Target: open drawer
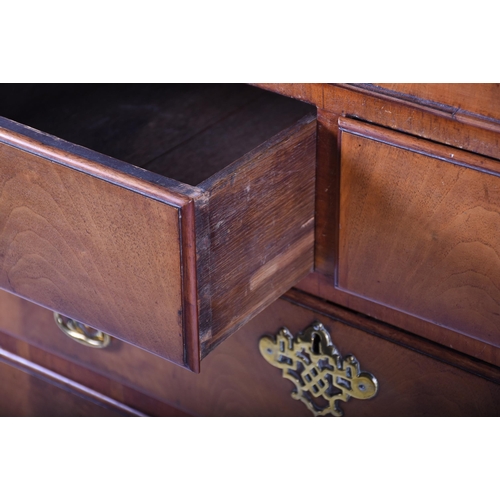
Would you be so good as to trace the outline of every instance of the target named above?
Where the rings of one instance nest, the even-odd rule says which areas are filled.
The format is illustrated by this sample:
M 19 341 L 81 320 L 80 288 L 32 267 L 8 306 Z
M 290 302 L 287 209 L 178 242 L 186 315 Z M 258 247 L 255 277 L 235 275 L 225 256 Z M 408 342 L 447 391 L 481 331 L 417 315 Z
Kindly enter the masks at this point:
M 232 85 L 70 85 L 0 86 L 0 140 L 0 288 L 51 309 L 197 372 L 201 358 L 312 270 L 313 250 L 316 125 L 310 106 L 248 86 Z

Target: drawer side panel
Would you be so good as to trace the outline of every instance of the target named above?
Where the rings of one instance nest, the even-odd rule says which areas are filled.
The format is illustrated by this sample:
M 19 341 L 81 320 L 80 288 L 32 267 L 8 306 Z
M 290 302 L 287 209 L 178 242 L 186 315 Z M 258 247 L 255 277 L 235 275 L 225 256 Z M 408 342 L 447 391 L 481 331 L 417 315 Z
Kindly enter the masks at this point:
M 314 253 L 314 214 L 316 147 L 316 118 L 309 116 L 262 145 L 220 173 L 220 176 L 201 186 L 209 191 L 211 250 L 210 260 L 211 282 L 212 331 L 202 332 L 202 357 L 291 287 L 312 270 Z

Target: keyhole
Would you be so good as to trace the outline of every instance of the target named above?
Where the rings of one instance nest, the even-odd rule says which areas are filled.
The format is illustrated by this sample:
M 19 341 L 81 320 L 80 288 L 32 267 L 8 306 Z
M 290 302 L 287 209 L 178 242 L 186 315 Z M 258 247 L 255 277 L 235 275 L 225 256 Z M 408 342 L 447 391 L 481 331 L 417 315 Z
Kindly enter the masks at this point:
M 320 353 L 319 351 L 320 343 L 320 339 L 319 335 L 314 335 L 312 340 L 311 351 L 316 355 Z

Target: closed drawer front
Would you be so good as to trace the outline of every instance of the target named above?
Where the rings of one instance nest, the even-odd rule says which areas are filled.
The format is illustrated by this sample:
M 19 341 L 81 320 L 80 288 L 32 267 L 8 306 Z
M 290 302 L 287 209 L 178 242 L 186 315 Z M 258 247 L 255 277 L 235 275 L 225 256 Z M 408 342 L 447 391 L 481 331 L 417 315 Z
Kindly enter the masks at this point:
M 426 331 L 445 329 L 500 348 L 500 166 L 499 162 L 349 120 L 342 120 L 342 129 L 338 285 L 340 289 L 410 315 L 429 324 Z
M 432 142 L 350 118 L 335 117 L 339 137 L 335 144 L 328 142 L 329 149 L 339 154 L 318 160 L 335 172 L 335 186 L 324 195 L 317 216 L 321 228 L 328 224 L 329 238 L 320 239 L 315 253 L 333 264 L 328 269 L 320 263 L 317 267 L 318 272 L 305 279 L 299 286 L 304 290 L 495 365 L 500 366 L 500 193 L 500 161 Z M 326 197 L 332 216 L 327 216 L 325 201 Z M 454 129 L 449 127 L 448 134 L 453 136 Z M 482 137 L 476 132 L 476 141 Z
M 0 329 L 37 347 L 73 361 L 75 366 L 68 375 L 85 384 L 80 366 L 88 368 L 191 414 L 209 416 L 312 416 L 311 410 L 291 396 L 296 385 L 282 377 L 281 370 L 269 364 L 260 353 L 259 342 L 263 336 L 275 336 L 281 327 L 286 326 L 295 337 L 315 321 L 321 322 L 330 333 L 333 343 L 344 358 L 351 354 L 359 361 L 361 371 L 371 373 L 378 380 L 378 391 L 374 398 L 363 400 L 353 398 L 339 405 L 345 416 L 361 416 L 500 415 L 500 374 L 499 370 L 421 339 L 295 291 L 268 307 L 205 359 L 200 374 L 192 373 L 114 338 L 106 349 L 98 350 L 85 347 L 64 336 L 55 325 L 51 312 L 3 291 L 0 296 Z M 26 356 L 35 356 L 36 349 L 23 347 Z M 41 354 L 35 361 L 49 363 L 51 358 Z M 65 364 L 57 363 L 50 369 L 60 369 Z
M 315 153 L 315 121 L 308 106 L 246 86 L 70 86 L 0 87 L 0 126 L 0 287 L 197 372 L 202 357 L 311 270 L 313 255 Z M 43 133 L 55 134 L 70 142 Z

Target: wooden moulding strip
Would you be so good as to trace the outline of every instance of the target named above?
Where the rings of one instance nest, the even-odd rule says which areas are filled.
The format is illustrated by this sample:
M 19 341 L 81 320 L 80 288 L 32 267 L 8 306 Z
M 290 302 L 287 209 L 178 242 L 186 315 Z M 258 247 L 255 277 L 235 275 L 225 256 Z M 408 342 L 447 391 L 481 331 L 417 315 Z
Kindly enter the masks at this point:
M 96 404 L 107 407 L 116 411 L 116 410 L 132 416 L 148 416 L 143 413 L 76 382 L 48 369 L 34 363 L 8 351 L 0 347 L 0 361 L 5 363 L 28 374 L 45 380 L 52 384 L 72 393 L 74 393 Z
M 360 93 L 364 95 L 376 98 L 380 98 L 424 111 L 430 112 L 443 117 L 451 118 L 462 123 L 494 132 L 500 133 L 500 122 L 495 118 L 482 114 L 453 106 L 449 104 L 444 104 L 438 101 L 433 101 L 411 94 L 407 94 L 391 89 L 379 86 L 379 84 L 334 84 L 335 86 Z
M 500 385 L 500 368 L 432 341 L 377 320 L 316 297 L 305 292 L 293 288 L 282 297 L 286 301 L 320 314 L 325 315 L 335 320 L 348 325 L 385 340 L 415 351 L 419 353 L 486 379 Z
M 464 126 L 464 138 L 482 129 L 490 134 L 490 142 L 495 135 L 500 133 L 500 122 L 491 118 L 457 109 L 446 105 L 413 97 L 377 87 L 371 84 L 345 84 L 335 83 L 333 84 L 254 84 L 255 86 L 312 104 L 321 109 L 339 114 L 350 115 L 355 115 L 368 120 L 375 119 L 373 110 L 385 103 L 391 103 L 403 113 L 407 110 L 414 110 L 424 114 L 433 115 L 439 120 L 445 120 L 448 124 L 459 123 Z M 442 135 L 438 134 L 434 139 L 443 141 Z
M 338 121 L 340 130 L 346 132 L 377 141 L 385 144 L 403 149 L 468 168 L 495 175 L 500 175 L 500 162 L 483 156 L 458 149 L 453 147 L 435 143 L 428 140 L 419 138 L 352 119 L 348 118 L 340 117 Z
M 347 92 L 370 99 L 372 103 L 379 102 L 390 102 L 400 106 L 432 114 L 438 117 L 452 120 L 471 127 L 479 128 L 500 134 L 500 122 L 493 118 L 457 108 L 452 106 L 379 87 L 372 84 L 353 84 L 333 83 L 314 84 L 252 84 L 258 87 L 309 103 L 326 110 L 333 111 L 328 103 L 332 99 L 346 103 L 348 108 L 352 108 L 352 102 L 347 103 L 348 97 Z
M 197 272 L 196 243 L 195 218 L 195 203 L 192 201 L 183 207 L 180 212 L 180 219 L 181 238 L 180 247 L 181 251 L 182 281 L 183 320 L 184 328 L 184 359 L 185 363 L 190 369 L 196 373 L 200 373 L 200 353 L 199 322 Z
M 143 169 L 73 144 L 68 142 L 0 117 L 0 141 L 25 151 L 45 158 L 60 164 L 157 200 L 175 206 L 180 207 L 202 194 L 201 190 L 147 171 Z

